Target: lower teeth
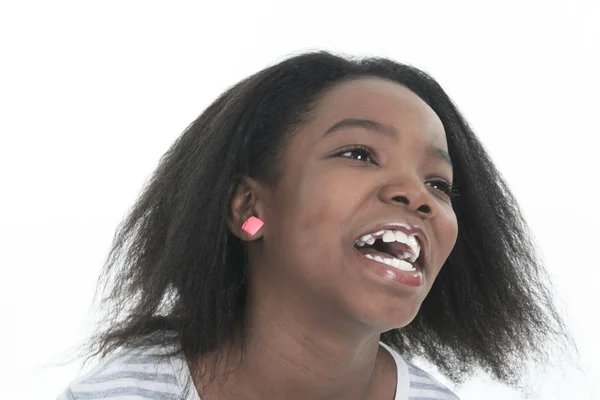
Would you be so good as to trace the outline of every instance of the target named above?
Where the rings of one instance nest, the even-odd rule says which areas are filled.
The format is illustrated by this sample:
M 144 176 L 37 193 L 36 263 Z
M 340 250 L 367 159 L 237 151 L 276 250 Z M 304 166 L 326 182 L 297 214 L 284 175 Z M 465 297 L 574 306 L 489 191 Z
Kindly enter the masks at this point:
M 412 272 L 417 270 L 411 264 L 406 261 L 395 258 L 385 258 L 378 256 L 373 256 L 370 254 L 364 254 L 364 256 L 368 258 L 385 264 L 393 267 L 400 270 Z

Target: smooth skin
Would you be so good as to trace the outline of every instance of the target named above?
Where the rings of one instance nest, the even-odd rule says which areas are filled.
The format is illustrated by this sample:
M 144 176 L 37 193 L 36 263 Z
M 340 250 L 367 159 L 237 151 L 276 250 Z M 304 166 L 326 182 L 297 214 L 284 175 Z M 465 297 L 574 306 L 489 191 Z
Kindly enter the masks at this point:
M 245 320 L 247 329 L 246 350 L 241 365 L 218 384 L 205 387 L 201 379 L 194 379 L 202 400 L 225 399 L 263 399 L 272 398 L 330 400 L 393 399 L 396 388 L 396 369 L 392 357 L 378 343 L 382 332 L 406 326 L 413 320 L 457 239 L 458 225 L 449 197 L 440 181 L 452 184 L 452 166 L 429 151 L 432 146 L 448 151 L 443 124 L 433 110 L 409 89 L 397 83 L 373 77 L 364 77 L 337 85 L 322 96 L 313 112 L 312 119 L 295 133 L 284 152 L 281 179 L 275 188 L 251 178 L 235 188 L 229 224 L 231 231 L 246 243 L 250 262 L 249 287 Z M 424 285 L 417 289 L 404 288 L 374 277 L 358 260 L 353 244 L 360 234 L 379 223 L 406 221 L 423 228 L 429 239 L 429 263 L 424 270 Z M 347 125 L 324 135 L 332 126 L 345 119 L 371 120 L 388 127 L 385 133 L 369 127 Z M 252 214 L 266 223 L 252 238 L 240 228 L 243 224 Z M 232 355 L 220 370 L 236 365 L 238 358 Z M 221 349 L 223 356 L 230 349 L 239 349 L 236 340 Z M 353 150 L 358 145 L 371 149 L 373 155 L 361 149 Z

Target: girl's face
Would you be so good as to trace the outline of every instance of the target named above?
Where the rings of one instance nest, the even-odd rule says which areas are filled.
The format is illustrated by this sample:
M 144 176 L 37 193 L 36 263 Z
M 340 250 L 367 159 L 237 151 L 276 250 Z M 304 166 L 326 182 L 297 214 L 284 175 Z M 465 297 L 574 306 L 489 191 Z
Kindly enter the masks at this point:
M 325 94 L 318 102 L 311 121 L 296 132 L 283 153 L 281 182 L 274 188 L 260 187 L 257 202 L 258 215 L 265 223 L 262 232 L 263 240 L 250 244 L 253 280 L 259 280 L 262 289 L 268 288 L 282 304 L 296 305 L 304 313 L 320 314 L 324 318 L 371 327 L 382 332 L 407 325 L 415 316 L 456 241 L 458 226 L 446 185 L 452 183 L 453 173 L 451 165 L 439 153 L 447 153 L 447 143 L 443 124 L 433 110 L 415 94 L 400 84 L 377 78 L 366 77 L 340 84 Z M 422 278 L 406 278 L 410 274 L 367 258 L 356 249 L 355 241 L 366 233 L 377 231 L 382 225 L 405 222 L 420 228 L 426 238 L 421 240 L 421 252 L 425 252 L 426 264 L 422 271 Z M 398 283 L 404 279 L 412 279 L 413 285 Z M 332 130 L 337 123 L 349 120 Z

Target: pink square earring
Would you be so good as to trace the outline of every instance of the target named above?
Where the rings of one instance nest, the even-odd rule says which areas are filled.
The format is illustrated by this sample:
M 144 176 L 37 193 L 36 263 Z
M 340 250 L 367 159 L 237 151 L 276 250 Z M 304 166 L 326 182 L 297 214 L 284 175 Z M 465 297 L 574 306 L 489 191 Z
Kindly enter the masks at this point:
M 259 229 L 264 225 L 264 222 L 258 218 L 252 216 L 246 220 L 242 226 L 242 230 L 243 230 L 249 234 L 250 236 L 254 236 Z

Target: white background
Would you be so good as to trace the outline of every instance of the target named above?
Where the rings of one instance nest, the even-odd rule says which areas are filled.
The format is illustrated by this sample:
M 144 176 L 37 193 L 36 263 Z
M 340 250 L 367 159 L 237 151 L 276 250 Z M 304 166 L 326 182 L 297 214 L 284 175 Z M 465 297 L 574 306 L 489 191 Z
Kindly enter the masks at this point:
M 0 6 L 0 202 L 1 328 L 0 333 L 0 399 L 53 399 L 76 375 L 79 365 L 53 366 L 91 330 L 91 302 L 97 278 L 116 228 L 164 152 L 189 123 L 226 88 L 246 76 L 301 50 L 326 49 L 357 55 L 382 55 L 423 68 L 437 79 L 462 110 L 514 191 L 541 249 L 554 285 L 558 305 L 575 336 L 584 373 L 553 371 L 538 376 L 536 399 L 600 399 L 600 350 L 595 340 L 598 336 L 599 226 L 600 170 L 598 166 L 600 67 L 599 1 L 400 1 L 336 2 L 304 0 L 296 3 L 281 1 L 210 2 L 98 1 L 3 1 Z M 523 395 L 479 377 L 456 389 L 462 399 L 521 399 Z

